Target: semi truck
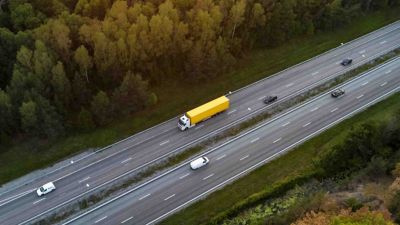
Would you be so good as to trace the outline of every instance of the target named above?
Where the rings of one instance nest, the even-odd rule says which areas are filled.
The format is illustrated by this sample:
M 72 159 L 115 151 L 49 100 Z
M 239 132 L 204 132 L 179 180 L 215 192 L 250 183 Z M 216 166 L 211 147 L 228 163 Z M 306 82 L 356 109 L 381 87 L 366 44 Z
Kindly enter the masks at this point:
M 229 100 L 226 96 L 222 96 L 198 107 L 187 112 L 181 117 L 179 119 L 178 123 L 178 127 L 183 131 L 194 126 L 198 123 L 226 110 L 229 108 Z

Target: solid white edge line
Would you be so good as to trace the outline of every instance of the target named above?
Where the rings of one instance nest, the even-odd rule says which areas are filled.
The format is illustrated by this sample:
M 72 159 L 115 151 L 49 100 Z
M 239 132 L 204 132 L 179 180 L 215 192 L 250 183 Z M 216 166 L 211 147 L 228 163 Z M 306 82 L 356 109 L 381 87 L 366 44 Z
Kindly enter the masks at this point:
M 138 186 L 137 186 L 130 190 L 103 203 L 96 207 L 81 214 L 76 217 L 69 220 L 62 224 L 68 224 L 106 205 L 148 184 L 153 182 L 158 179 L 186 165 L 192 160 L 200 155 L 205 155 L 210 153 L 246 135 L 259 129 L 264 126 L 273 122 L 302 107 L 316 101 L 317 100 L 330 94 L 330 90 L 314 98 L 274 118 L 234 138 L 229 140 L 226 142 L 208 151 L 195 156 L 189 161 L 187 161 L 164 173 Z M 400 57 L 397 57 L 385 63 L 373 68 L 350 80 L 336 87 L 336 88 L 340 88 L 348 84 L 356 81 L 364 77 L 373 72 L 389 65 L 395 62 L 400 59 Z M 19 224 L 23 224 L 32 220 L 46 213 L 47 211 L 35 216 Z
M 398 87 L 387 93 L 371 101 L 365 105 L 355 110 L 333 122 L 314 132 L 294 143 L 280 151 L 272 155 L 243 171 L 239 173 L 217 185 L 197 196 L 186 202 L 166 213 L 145 224 L 150 225 L 181 208 L 198 199 L 229 182 L 250 171 L 251 170 L 260 166 L 269 160 L 274 158 L 284 152 L 290 149 L 314 136 L 340 122 L 349 117 L 355 113 L 363 109 L 368 107 L 372 104 L 381 99 L 397 91 L 400 87 Z

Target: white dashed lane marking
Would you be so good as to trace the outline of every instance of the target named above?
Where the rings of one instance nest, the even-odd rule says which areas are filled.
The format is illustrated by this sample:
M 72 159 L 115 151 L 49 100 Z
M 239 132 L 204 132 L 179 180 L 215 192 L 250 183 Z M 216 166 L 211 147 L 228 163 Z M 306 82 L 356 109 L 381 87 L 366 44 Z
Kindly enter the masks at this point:
M 181 179 L 182 179 L 188 176 L 190 174 L 188 173 L 180 177 L 178 178 Z
M 215 174 L 211 174 L 208 176 L 203 178 L 203 180 L 205 180 L 213 176 Z
M 318 71 L 314 72 L 311 74 L 313 76 L 318 74 L 320 72 Z
M 138 199 L 141 200 L 142 200 L 150 196 L 151 194 L 150 193 L 146 195 L 141 197 L 141 198 Z
M 168 141 L 170 140 L 167 140 L 165 141 L 161 143 L 160 142 L 160 146 L 164 145 L 170 142 Z
M 122 224 L 132 219 L 134 217 L 130 217 L 121 222 L 121 224 Z
M 220 156 L 217 158 L 216 159 L 217 161 L 225 157 L 226 157 L 225 153 L 224 155 Z
M 133 159 L 130 157 L 126 159 L 122 161 L 121 160 L 121 164 L 125 163 Z
M 261 96 L 263 97 L 259 97 L 258 100 L 261 100 L 267 97 L 265 96 Z
M 172 195 L 164 199 L 164 201 L 166 201 L 170 199 L 176 195 L 174 194 L 172 194 Z
M 107 216 L 105 216 L 95 221 L 95 223 L 97 223 L 107 218 Z
M 229 115 L 237 111 L 236 109 L 232 110 L 227 113 Z
M 294 84 L 294 83 L 290 83 L 285 86 L 288 87 L 295 85 Z
M 240 161 L 241 161 L 249 157 L 249 155 L 247 155 L 241 158 L 240 157 Z
M 281 140 L 283 138 L 279 138 L 274 141 L 272 142 L 275 143 Z
M 202 125 L 196 126 L 195 130 L 199 129 L 205 126 L 204 125 L 203 123 Z
M 306 127 L 312 123 L 310 122 L 309 122 L 305 124 L 304 123 L 303 127 Z
M 251 139 L 251 143 L 253 143 L 259 140 L 259 137 L 256 138 L 252 140 Z
M 336 111 L 337 110 L 339 109 L 337 108 L 335 108 L 331 110 L 332 113 Z
M 81 183 L 91 178 L 89 177 L 87 177 L 83 179 L 78 182 Z
M 284 124 L 281 126 L 284 127 L 290 124 L 290 122 L 288 122 Z
M 386 82 L 382 83 L 380 86 L 382 87 L 386 85 L 388 83 Z
M 34 202 L 33 203 L 34 205 L 46 199 L 47 198 L 43 198 Z

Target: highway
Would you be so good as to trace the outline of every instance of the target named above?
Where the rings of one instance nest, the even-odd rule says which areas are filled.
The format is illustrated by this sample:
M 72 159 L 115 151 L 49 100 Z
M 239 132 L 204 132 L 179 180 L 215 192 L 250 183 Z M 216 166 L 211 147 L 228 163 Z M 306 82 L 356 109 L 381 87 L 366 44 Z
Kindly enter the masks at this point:
M 326 53 L 283 71 L 267 79 L 262 80 L 232 93 L 228 96 L 231 101 L 231 107 L 228 111 L 197 126 L 185 132 L 179 131 L 177 127 L 177 117 L 119 142 L 103 150 L 91 153 L 84 157 L 39 178 L 0 193 L 0 224 L 26 224 L 70 202 L 80 199 L 90 192 L 101 188 L 174 153 L 180 151 L 222 131 L 228 127 L 238 123 L 260 112 L 270 106 L 265 106 L 261 100 L 266 96 L 272 94 L 278 95 L 279 99 L 278 103 L 305 91 L 325 80 L 330 79 L 400 46 L 400 21 L 369 34 Z M 34 190 L 43 184 L 53 180 L 57 188 L 54 192 L 40 198 L 35 195 Z M 340 65 L 341 60 L 347 57 L 353 58 L 353 65 L 345 67 Z
M 208 165 L 197 170 L 191 170 L 188 162 L 182 164 L 142 187 L 132 189 L 101 207 L 65 222 L 64 224 L 152 224 L 157 222 L 172 213 L 188 205 L 252 170 L 286 152 L 297 145 L 371 105 L 400 90 L 400 57 L 340 86 L 347 93 L 337 98 L 331 97 L 329 92 L 315 98 L 287 112 L 283 113 L 247 132 L 211 150 L 205 154 L 211 161 Z

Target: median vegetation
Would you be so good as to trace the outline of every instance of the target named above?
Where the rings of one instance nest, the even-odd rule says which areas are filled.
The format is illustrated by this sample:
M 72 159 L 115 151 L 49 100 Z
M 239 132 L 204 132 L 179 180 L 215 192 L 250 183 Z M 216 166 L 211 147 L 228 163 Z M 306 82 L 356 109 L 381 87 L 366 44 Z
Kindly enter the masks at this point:
M 383 177 L 390 177 L 391 170 L 396 170 L 396 162 L 400 162 L 400 93 L 395 95 L 369 108 L 365 111 L 351 118 L 346 120 L 303 144 L 285 155 L 258 169 L 202 200 L 166 219 L 162 224 L 238 224 L 231 221 L 251 221 L 250 218 L 260 217 L 257 221 L 274 221 L 269 210 L 274 210 L 274 216 L 282 207 L 267 205 L 276 198 L 283 197 L 285 192 L 295 186 L 301 186 L 307 182 L 316 182 L 331 186 L 331 189 L 319 189 L 324 196 L 329 191 L 340 189 L 359 180 L 368 181 L 376 181 Z M 310 203 L 309 208 L 299 202 L 307 200 L 306 196 L 290 204 L 279 202 L 284 205 L 285 210 L 281 210 L 283 214 L 279 214 L 280 222 L 270 224 L 290 224 L 309 210 L 319 209 L 318 199 L 308 199 Z M 385 205 L 389 209 L 393 220 L 399 220 L 399 208 L 396 204 L 399 194 L 391 188 L 389 197 L 385 199 Z M 363 207 L 363 202 L 358 199 L 345 199 L 349 207 L 354 207 L 354 212 Z M 285 214 L 289 212 L 293 214 Z

